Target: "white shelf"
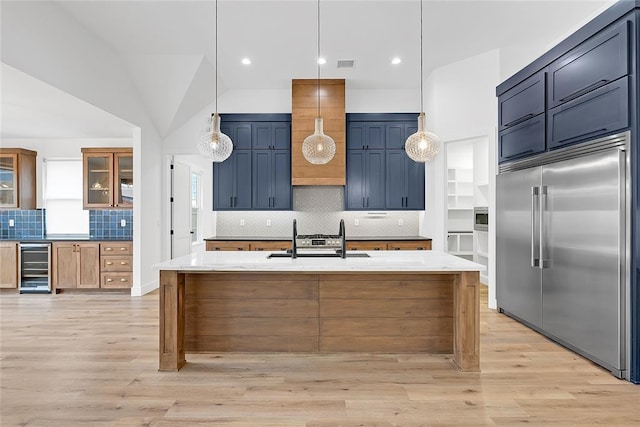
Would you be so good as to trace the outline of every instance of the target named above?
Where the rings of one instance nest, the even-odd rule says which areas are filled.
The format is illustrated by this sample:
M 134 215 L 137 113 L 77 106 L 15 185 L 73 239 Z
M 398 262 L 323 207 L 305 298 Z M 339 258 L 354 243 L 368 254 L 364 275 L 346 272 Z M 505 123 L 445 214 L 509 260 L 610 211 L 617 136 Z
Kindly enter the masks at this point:
M 482 257 L 487 258 L 489 257 L 488 253 L 477 251 L 476 253 L 477 255 Z

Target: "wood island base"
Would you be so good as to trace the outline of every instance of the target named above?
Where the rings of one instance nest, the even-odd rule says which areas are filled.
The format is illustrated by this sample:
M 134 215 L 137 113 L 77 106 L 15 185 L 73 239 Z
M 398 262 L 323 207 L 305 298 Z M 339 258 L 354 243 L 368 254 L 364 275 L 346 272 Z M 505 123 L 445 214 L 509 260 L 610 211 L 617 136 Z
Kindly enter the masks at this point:
M 160 270 L 160 324 L 159 371 L 176 371 L 186 364 L 185 353 L 232 352 L 344 352 L 453 354 L 453 362 L 461 372 L 479 371 L 479 271 L 350 273 L 250 272 L 207 272 Z

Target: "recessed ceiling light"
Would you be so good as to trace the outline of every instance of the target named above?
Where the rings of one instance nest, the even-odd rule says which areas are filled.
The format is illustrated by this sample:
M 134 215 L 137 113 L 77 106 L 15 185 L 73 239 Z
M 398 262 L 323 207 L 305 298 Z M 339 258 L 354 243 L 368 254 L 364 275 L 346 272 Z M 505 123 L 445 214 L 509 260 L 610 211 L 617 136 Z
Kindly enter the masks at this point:
M 401 58 L 397 57 L 394 57 L 391 61 L 392 64 L 395 65 L 400 64 L 402 62 Z
M 251 64 L 251 60 L 248 58 L 243 58 L 241 62 L 243 62 L 241 63 L 245 65 L 249 65 Z
M 326 59 L 322 57 L 319 57 L 317 61 L 318 63 L 318 64 L 322 65 L 326 64 Z

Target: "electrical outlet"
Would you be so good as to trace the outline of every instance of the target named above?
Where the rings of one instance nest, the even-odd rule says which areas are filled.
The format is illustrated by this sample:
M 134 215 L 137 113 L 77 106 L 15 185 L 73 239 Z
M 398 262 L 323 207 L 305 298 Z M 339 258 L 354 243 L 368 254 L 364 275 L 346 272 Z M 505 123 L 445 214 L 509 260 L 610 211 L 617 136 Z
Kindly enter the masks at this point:
M 13 227 L 15 226 L 15 222 L 14 219 L 9 219 L 9 227 Z
M 357 217 L 354 221 L 354 225 L 357 226 L 361 225 L 360 224 L 359 218 L 358 220 Z
M 126 221 L 125 219 L 121 219 L 120 222 L 120 226 L 122 227 L 126 227 Z
M 398 219 L 398 224 L 399 226 L 403 226 L 403 219 Z
M 244 219 L 240 219 L 240 221 L 239 225 L 242 227 L 246 226 L 245 225 L 245 221 Z
M 271 227 L 271 220 L 269 219 L 266 220 L 266 225 L 267 227 Z

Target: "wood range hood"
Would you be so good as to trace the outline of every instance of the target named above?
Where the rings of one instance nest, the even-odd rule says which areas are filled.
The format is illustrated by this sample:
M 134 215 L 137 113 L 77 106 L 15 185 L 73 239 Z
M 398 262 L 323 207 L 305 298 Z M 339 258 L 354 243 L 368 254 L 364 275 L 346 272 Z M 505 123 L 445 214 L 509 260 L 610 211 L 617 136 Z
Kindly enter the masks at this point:
M 334 158 L 325 165 L 315 165 L 308 162 L 302 155 L 302 144 L 305 138 L 313 133 L 318 110 L 318 79 L 292 79 L 292 185 L 344 186 L 346 182 L 346 148 L 345 79 L 321 79 L 319 84 L 321 114 L 324 124 L 324 133 L 333 138 L 336 144 L 336 152 Z

